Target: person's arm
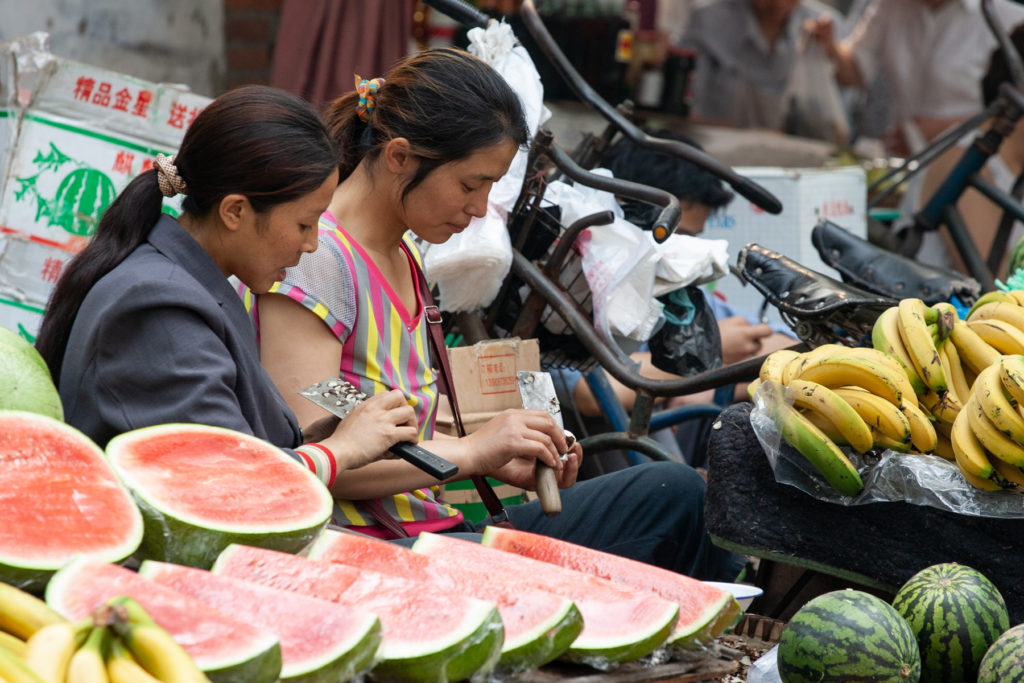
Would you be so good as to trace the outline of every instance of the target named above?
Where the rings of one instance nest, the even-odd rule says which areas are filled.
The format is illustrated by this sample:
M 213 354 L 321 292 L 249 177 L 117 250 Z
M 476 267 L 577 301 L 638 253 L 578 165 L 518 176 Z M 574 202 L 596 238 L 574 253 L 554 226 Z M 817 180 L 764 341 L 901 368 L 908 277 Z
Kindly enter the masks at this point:
M 820 44 L 835 67 L 835 78 L 837 83 L 842 86 L 864 87 L 865 80 L 855 59 L 852 44 L 846 41 L 840 42 L 835 40 L 833 19 L 825 14 L 814 19 L 808 20 L 805 24 L 805 28 Z

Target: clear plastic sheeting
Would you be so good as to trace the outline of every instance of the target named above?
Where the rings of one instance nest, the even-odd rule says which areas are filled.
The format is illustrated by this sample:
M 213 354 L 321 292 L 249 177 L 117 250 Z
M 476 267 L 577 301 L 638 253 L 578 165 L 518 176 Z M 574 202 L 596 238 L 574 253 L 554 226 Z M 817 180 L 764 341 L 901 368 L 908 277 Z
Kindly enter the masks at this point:
M 830 486 L 804 457 L 791 446 L 782 447 L 781 435 L 768 413 L 769 402 L 785 400 L 777 384 L 765 382 L 758 389 L 754 397 L 755 408 L 751 413 L 751 425 L 771 465 L 777 482 L 795 487 L 819 500 L 831 503 L 848 506 L 887 502 L 899 502 L 928 506 L 964 515 L 1011 519 L 1024 519 L 1024 496 L 1009 490 L 990 492 L 977 489 L 967 483 L 954 463 L 933 455 L 904 454 L 889 450 L 876 454 L 861 454 L 848 447 L 841 447 L 861 476 L 864 486 L 860 493 L 852 497 L 843 495 Z

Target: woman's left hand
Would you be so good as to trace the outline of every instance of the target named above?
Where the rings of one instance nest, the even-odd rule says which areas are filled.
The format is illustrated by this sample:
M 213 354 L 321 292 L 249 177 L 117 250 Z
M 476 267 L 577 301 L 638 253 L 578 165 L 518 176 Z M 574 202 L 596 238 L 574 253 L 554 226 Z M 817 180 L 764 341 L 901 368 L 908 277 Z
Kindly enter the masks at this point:
M 490 475 L 499 480 L 514 486 L 528 490 L 536 490 L 535 467 L 537 460 L 529 458 L 514 458 Z M 558 474 L 558 486 L 563 489 L 571 487 L 576 481 L 582 457 L 582 449 L 577 442 L 568 453 L 562 469 Z

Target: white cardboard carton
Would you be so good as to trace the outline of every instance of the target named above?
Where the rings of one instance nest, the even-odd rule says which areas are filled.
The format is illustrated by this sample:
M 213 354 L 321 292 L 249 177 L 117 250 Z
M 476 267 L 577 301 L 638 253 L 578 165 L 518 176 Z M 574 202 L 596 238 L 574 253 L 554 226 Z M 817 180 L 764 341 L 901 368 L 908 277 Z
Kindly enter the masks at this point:
M 210 99 L 174 85 L 153 83 L 67 59 L 53 58 L 43 68 L 9 150 L 6 177 L 0 189 L 0 325 L 15 329 L 21 324 L 29 335 L 34 335 L 47 300 L 63 265 L 86 244 L 102 213 L 124 187 L 139 173 L 151 168 L 158 153 L 174 154 L 188 125 Z M 166 208 L 176 214 L 180 203 L 166 202 Z
M 866 174 L 860 167 L 850 166 L 828 169 L 789 169 L 773 167 L 735 167 L 738 173 L 757 182 L 778 197 L 784 209 L 779 215 L 768 214 L 739 195 L 725 209 L 710 217 L 705 226 L 704 238 L 728 240 L 730 260 L 735 266 L 737 253 L 747 244 L 753 242 L 783 254 L 809 268 L 839 279 L 838 273 L 823 263 L 811 241 L 811 230 L 820 219 L 826 218 L 861 237 L 867 235 L 866 202 Z M 729 305 L 744 312 L 758 311 L 765 299 L 751 285 L 744 285 L 735 275 L 718 280 L 710 287 L 724 295 Z M 777 312 L 769 308 L 769 317 L 778 318 Z

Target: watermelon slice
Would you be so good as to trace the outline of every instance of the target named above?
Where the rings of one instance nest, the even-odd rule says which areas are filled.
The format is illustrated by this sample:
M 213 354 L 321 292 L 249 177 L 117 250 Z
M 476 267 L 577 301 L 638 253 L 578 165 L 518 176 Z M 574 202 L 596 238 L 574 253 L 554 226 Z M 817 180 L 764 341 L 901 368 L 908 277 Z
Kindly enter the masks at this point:
M 693 648 L 710 642 L 739 619 L 742 611 L 738 603 L 730 593 L 684 575 L 630 559 L 549 537 L 515 529 L 488 527 L 484 532 L 482 541 L 484 545 L 624 584 L 636 589 L 650 591 L 679 605 L 679 618 L 667 643 L 670 647 Z
M 500 655 L 503 633 L 502 623 L 495 604 L 462 595 L 431 590 L 422 583 L 398 577 L 255 547 L 232 545 L 214 563 L 213 572 L 340 603 L 375 613 L 381 619 L 383 638 L 377 653 L 378 661 L 371 674 L 374 680 L 407 683 L 444 683 L 468 678 L 483 679 L 492 671 Z
M 125 559 L 138 549 L 143 536 L 143 520 L 128 491 L 121 485 L 98 446 L 79 431 L 57 420 L 34 413 L 0 410 L 0 573 L 0 581 L 31 591 L 41 591 L 53 573 L 78 554 L 111 563 Z
M 69 620 L 77 620 L 86 616 L 97 606 L 118 595 L 127 595 L 138 601 L 156 623 L 166 630 L 189 654 L 201 670 L 215 683 L 269 683 L 277 680 L 282 667 L 281 650 L 278 638 L 272 633 L 236 619 L 221 611 L 169 587 L 163 586 L 119 565 L 79 558 L 71 562 L 55 574 L 46 588 L 46 603 Z
M 405 547 L 356 533 L 325 530 L 308 550 L 308 557 L 401 576 L 430 584 L 428 590 L 465 595 L 495 602 L 504 625 L 505 635 L 501 656 L 496 668 L 496 674 L 503 676 L 532 670 L 558 657 L 567 649 L 583 629 L 582 615 L 571 600 L 548 592 L 487 582 L 473 572 L 441 558 L 434 558 L 412 552 Z
M 376 651 L 381 639 L 380 620 L 373 614 L 356 610 L 338 604 L 268 587 L 228 576 L 214 574 L 206 570 L 148 560 L 140 566 L 139 574 L 159 584 L 169 587 L 266 631 L 274 633 L 280 640 L 282 657 L 281 680 L 290 683 L 335 683 L 346 681 L 372 668 Z
M 562 657 L 603 669 L 650 654 L 665 642 L 678 618 L 678 605 L 651 594 L 603 579 L 456 538 L 427 532 L 420 534 L 413 547 L 413 551 L 457 564 L 494 584 L 504 584 L 514 589 L 522 587 L 553 592 L 573 600 L 583 615 L 584 629 Z
M 327 523 L 334 505 L 329 491 L 314 475 L 276 447 L 253 436 L 223 428 L 191 424 L 167 424 L 137 429 L 111 439 L 105 451 L 115 470 L 135 496 L 145 520 L 145 532 L 140 551 L 142 557 L 209 569 L 219 553 L 233 542 L 293 552 L 303 549 Z

